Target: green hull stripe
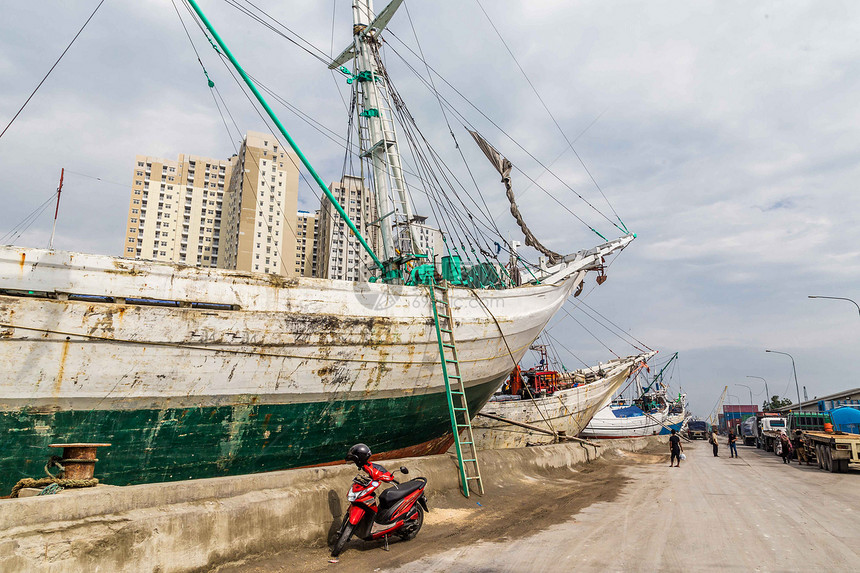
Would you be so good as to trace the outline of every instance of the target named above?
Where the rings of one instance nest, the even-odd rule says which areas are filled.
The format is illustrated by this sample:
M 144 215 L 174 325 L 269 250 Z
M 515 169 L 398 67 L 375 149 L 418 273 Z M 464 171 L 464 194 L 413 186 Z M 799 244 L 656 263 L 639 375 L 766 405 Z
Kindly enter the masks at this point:
M 370 400 L 283 404 L 269 404 L 187 408 L 123 410 L 78 410 L 50 412 L 25 409 L 0 413 L 0 432 L 5 438 L 0 455 L 0 495 L 7 495 L 17 480 L 26 477 L 44 477 L 43 467 L 50 456 L 61 452 L 47 446 L 52 443 L 107 442 L 113 446 L 99 449 L 95 475 L 105 484 L 121 485 L 203 478 L 271 471 L 342 460 L 348 448 L 356 442 L 365 442 L 377 453 L 413 446 L 442 436 L 451 431 L 446 395 L 442 393 Z M 469 410 L 476 413 L 501 383 L 501 378 L 469 389 Z

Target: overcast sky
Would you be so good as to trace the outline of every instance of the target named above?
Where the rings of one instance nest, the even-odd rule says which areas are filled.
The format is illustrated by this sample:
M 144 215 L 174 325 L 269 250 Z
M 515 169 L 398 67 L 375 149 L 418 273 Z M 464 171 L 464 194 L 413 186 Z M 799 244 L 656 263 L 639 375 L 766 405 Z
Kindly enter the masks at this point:
M 610 267 L 608 281 L 597 289 L 589 277 L 586 303 L 667 358 L 677 350 L 681 355 L 671 383 L 686 390 L 694 414 L 708 416 L 724 386 L 742 402 L 763 399 L 763 384 L 747 375 L 766 377 L 771 393 L 796 398 L 789 357 L 764 353 L 766 348 L 792 353 L 797 363 L 797 377 L 811 397 L 856 387 L 853 358 L 860 343 L 860 315 L 850 302 L 807 299 L 809 293 L 860 299 L 860 232 L 855 224 L 860 203 L 860 4 L 853 2 L 516 1 L 482 0 L 482 4 L 565 134 L 573 145 L 625 225 L 639 237 Z M 238 138 L 227 134 L 199 65 L 169 0 L 107 1 L 0 143 L 0 234 L 4 234 L 54 193 L 62 166 L 67 172 L 55 246 L 62 249 L 119 255 L 135 153 L 175 159 L 179 152 L 229 158 Z M 427 62 L 521 145 L 602 212 L 611 211 L 474 0 L 411 1 L 406 3 Z M 219 0 L 200 0 L 202 7 L 246 68 L 288 102 L 338 134 L 346 133 L 345 84 L 319 61 Z M 97 0 L 7 3 L 0 25 L 0 122 L 4 127 L 97 4 Z M 607 237 L 621 234 L 436 78 L 439 89 L 516 167 L 514 182 L 523 215 L 549 247 L 567 254 L 602 241 L 526 178 L 534 179 Z M 258 0 L 257 4 L 326 53 L 338 53 L 350 41 L 351 15 L 348 0 L 310 2 Z M 549 330 L 568 369 L 634 352 L 631 346 L 567 305 L 584 327 L 561 314 Z M 470 182 L 433 96 L 390 50 L 385 57 L 391 74 L 420 127 L 465 183 Z M 276 110 L 326 181 L 340 179 L 344 149 L 278 104 Z M 500 229 L 521 240 L 507 211 L 503 187 L 458 120 L 451 125 Z M 206 66 L 242 131 L 267 129 L 198 30 L 191 33 Z M 390 24 L 392 47 L 405 56 L 401 41 L 418 51 L 406 9 L 401 8 Z M 51 228 L 50 208 L 14 243 L 45 248 Z M 317 193 L 302 183 L 299 207 L 318 209 Z

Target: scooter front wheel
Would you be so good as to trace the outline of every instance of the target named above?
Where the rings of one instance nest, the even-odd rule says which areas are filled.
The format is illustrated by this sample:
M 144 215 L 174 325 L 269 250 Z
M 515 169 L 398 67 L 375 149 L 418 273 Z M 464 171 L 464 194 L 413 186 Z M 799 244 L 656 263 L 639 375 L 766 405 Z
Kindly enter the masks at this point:
M 356 526 L 347 521 L 341 531 L 339 536 L 334 545 L 331 554 L 332 557 L 336 557 L 341 553 L 353 534 L 355 527 Z
M 418 511 L 416 519 L 405 525 L 399 536 L 405 541 L 411 540 L 417 535 L 423 524 L 424 515 L 424 511 L 421 506 L 416 504 L 416 507 Z

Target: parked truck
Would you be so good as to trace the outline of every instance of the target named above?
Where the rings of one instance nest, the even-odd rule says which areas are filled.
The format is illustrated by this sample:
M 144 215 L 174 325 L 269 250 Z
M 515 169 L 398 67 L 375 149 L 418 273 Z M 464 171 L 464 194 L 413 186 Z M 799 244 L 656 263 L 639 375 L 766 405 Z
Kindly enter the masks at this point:
M 757 445 L 766 451 L 776 451 L 775 445 L 779 441 L 780 433 L 786 430 L 787 425 L 785 418 L 773 416 L 764 416 L 758 419 L 757 426 L 758 430 Z
M 687 437 L 692 440 L 697 439 L 707 439 L 709 431 L 709 426 L 708 422 L 701 420 L 693 420 L 688 423 L 687 430 Z
M 834 473 L 843 473 L 848 471 L 849 463 L 860 463 L 860 435 L 833 430 L 832 420 L 830 414 L 826 412 L 790 412 L 787 418 L 789 435 L 794 439 L 799 429 L 801 433 L 801 441 L 808 459 L 816 461 L 820 469 Z
M 745 446 L 751 446 L 756 444 L 757 440 L 757 420 L 755 416 L 749 416 L 740 424 L 739 431 L 739 437 L 742 437 Z

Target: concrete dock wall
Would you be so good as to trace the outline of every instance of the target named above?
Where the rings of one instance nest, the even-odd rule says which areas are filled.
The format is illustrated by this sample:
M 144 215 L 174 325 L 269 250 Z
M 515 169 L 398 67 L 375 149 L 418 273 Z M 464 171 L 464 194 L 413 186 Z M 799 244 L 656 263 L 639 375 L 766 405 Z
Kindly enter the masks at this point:
M 345 495 L 356 472 L 354 466 L 341 465 L 220 478 L 119 487 L 102 486 L 81 490 L 67 490 L 57 495 L 0 501 L 0 571 L 7 573 L 42 571 L 51 572 L 87 571 L 109 573 L 155 571 L 162 573 L 204 571 L 216 565 L 301 544 L 323 545 L 340 523 L 347 504 Z M 601 449 L 574 443 L 506 450 L 482 451 L 479 455 L 485 487 L 490 488 L 515 474 L 535 476 L 588 461 L 614 449 L 638 451 L 661 437 L 603 441 Z M 433 495 L 458 491 L 459 483 L 455 456 L 443 455 L 383 462 L 390 470 L 405 464 L 411 476 L 423 476 L 429 479 L 428 495 L 432 511 Z

